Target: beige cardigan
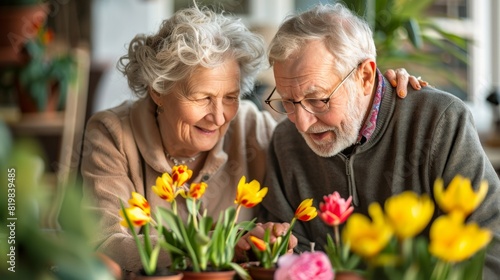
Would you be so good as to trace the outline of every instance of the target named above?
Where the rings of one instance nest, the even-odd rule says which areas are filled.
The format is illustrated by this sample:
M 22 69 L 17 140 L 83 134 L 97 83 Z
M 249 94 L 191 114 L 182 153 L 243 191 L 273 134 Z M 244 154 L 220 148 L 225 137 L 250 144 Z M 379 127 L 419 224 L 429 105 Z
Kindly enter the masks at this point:
M 153 209 L 159 205 L 168 207 L 169 205 L 152 192 L 151 188 L 155 183 L 156 178 L 164 172 L 171 172 L 171 168 L 166 159 L 155 117 L 156 106 L 149 97 L 134 102 L 128 101 L 115 108 L 95 114 L 89 121 L 86 128 L 81 170 L 84 180 L 84 198 L 93 205 L 88 207 L 99 219 L 100 231 L 96 233 L 96 248 L 109 256 L 125 270 L 136 271 L 142 267 L 135 243 L 128 230 L 120 225 L 121 217 L 119 216 L 120 200 L 126 204 L 133 190 L 145 196 Z M 210 152 L 203 168 L 194 182 L 204 181 L 209 185 L 202 200 L 203 206 L 207 208 L 208 214 L 217 217 L 220 211 L 234 204 L 237 184 L 242 175 L 247 176 L 247 181 L 255 179 L 262 183 L 264 178 L 266 151 L 276 123 L 269 113 L 259 111 L 255 105 L 249 101 L 241 101 L 240 107 L 225 136 Z M 169 265 L 168 255 L 162 252 L 159 262 L 159 267 L 165 267 Z M 255 216 L 252 210 L 243 211 L 240 219 L 249 219 Z M 186 217 L 186 211 L 179 201 L 180 215 Z M 156 243 L 156 236 L 151 239 Z

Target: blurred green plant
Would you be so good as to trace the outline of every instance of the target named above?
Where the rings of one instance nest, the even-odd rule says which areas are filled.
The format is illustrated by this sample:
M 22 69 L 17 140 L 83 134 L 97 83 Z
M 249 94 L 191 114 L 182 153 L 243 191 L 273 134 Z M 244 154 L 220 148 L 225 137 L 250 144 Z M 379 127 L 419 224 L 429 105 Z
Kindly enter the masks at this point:
M 44 24 L 37 26 L 38 30 L 37 36 L 34 39 L 26 41 L 25 48 L 29 56 L 29 61 L 18 69 L 19 81 L 22 87 L 26 89 L 35 102 L 39 111 L 44 111 L 47 105 L 49 96 L 55 85 L 59 92 L 58 96 L 57 109 L 62 109 L 64 106 L 70 81 L 74 80 L 76 76 L 76 62 L 74 58 L 70 53 L 66 52 L 54 54 L 49 54 L 48 49 L 49 45 L 53 39 L 54 35 L 52 31 Z
M 52 203 L 50 194 L 46 191 L 47 187 L 42 184 L 41 177 L 44 171 L 44 164 L 37 143 L 32 141 L 17 141 L 13 143 L 4 124 L 0 120 L 0 138 L 10 140 L 0 142 L 0 184 L 1 188 L 0 203 L 0 218 L 2 222 L 0 229 L 0 279 L 24 279 L 45 280 L 60 279 L 75 280 L 98 279 L 114 279 L 107 267 L 98 257 L 88 241 L 95 230 L 95 222 L 81 211 L 80 195 L 76 192 L 77 186 L 67 186 L 66 197 L 69 203 L 64 203 L 61 211 L 65 213 L 64 218 L 60 220 L 62 230 L 43 229 L 40 224 L 40 209 L 47 207 Z
M 414 73 L 423 67 L 435 74 L 447 79 L 466 93 L 466 84 L 457 74 L 444 67 L 441 55 L 446 53 L 464 64 L 468 64 L 466 51 L 468 40 L 446 31 L 441 28 L 430 18 L 426 14 L 426 10 L 435 0 L 349 0 L 344 2 L 349 8 L 367 21 L 372 28 L 377 51 L 377 63 L 381 69 L 386 69 L 403 66 L 408 69 L 410 73 Z M 440 50 L 439 52 L 429 52 L 430 48 Z

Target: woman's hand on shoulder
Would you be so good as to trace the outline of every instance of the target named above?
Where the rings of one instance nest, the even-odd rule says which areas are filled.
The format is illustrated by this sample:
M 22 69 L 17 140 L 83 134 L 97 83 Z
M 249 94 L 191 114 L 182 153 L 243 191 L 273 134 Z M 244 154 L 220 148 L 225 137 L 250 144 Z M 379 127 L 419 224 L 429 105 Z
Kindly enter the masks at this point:
M 389 69 L 385 71 L 384 75 L 390 82 L 393 87 L 396 87 L 396 91 L 399 97 L 402 98 L 406 97 L 407 93 L 407 87 L 409 83 L 412 87 L 412 89 L 419 90 L 424 86 L 429 86 L 428 82 L 424 81 L 420 77 L 416 77 L 408 73 L 405 68 L 399 68 L 397 69 Z

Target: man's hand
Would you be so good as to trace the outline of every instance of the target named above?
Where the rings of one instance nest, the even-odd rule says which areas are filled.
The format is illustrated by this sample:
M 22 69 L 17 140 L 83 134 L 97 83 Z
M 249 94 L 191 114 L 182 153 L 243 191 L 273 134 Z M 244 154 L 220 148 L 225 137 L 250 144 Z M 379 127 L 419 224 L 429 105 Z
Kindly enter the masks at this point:
M 237 245 L 235 249 L 236 251 L 236 259 L 241 260 L 245 254 L 245 251 L 251 250 L 251 244 L 249 238 L 251 234 L 263 240 L 266 230 L 270 230 L 270 242 L 271 244 L 275 242 L 277 237 L 284 236 L 290 227 L 290 223 L 275 223 L 269 222 L 264 224 L 260 223 L 257 223 L 255 228 L 248 232 L 239 240 Z M 288 247 L 288 252 L 293 252 L 293 248 L 297 246 L 298 242 L 297 238 L 292 234 L 290 237 Z

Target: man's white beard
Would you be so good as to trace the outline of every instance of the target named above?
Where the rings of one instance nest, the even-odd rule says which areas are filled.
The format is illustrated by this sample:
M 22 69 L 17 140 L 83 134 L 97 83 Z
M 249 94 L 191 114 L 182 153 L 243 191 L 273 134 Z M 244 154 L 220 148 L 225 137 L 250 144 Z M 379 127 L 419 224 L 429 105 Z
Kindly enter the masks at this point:
M 331 127 L 319 125 L 311 127 L 305 133 L 301 133 L 309 147 L 318 155 L 322 157 L 330 157 L 335 155 L 347 148 L 356 143 L 358 138 L 359 134 L 365 114 L 358 94 L 353 94 L 348 101 L 347 106 L 347 118 L 341 123 L 341 127 Z M 325 141 L 315 142 L 307 133 L 318 133 L 326 131 L 332 131 L 335 135 L 335 139 L 332 141 Z

